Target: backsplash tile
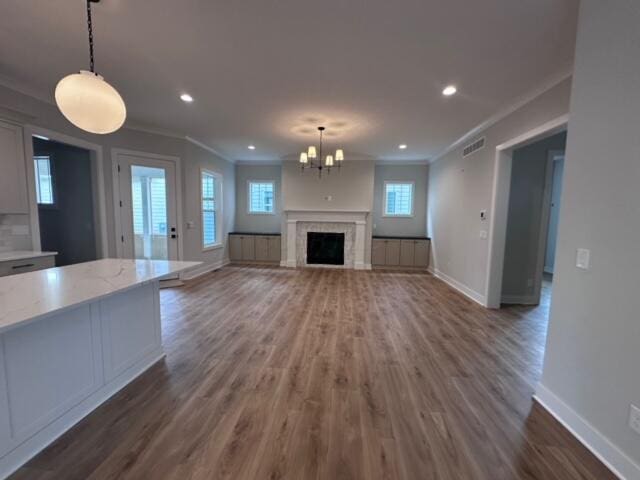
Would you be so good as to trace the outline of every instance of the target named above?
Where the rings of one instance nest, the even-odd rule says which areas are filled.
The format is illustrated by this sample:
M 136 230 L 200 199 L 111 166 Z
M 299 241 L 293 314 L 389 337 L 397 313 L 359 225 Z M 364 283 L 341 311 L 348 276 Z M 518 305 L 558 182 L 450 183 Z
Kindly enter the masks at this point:
M 29 220 L 29 215 L 6 214 L 0 216 L 0 251 L 25 250 L 32 250 Z

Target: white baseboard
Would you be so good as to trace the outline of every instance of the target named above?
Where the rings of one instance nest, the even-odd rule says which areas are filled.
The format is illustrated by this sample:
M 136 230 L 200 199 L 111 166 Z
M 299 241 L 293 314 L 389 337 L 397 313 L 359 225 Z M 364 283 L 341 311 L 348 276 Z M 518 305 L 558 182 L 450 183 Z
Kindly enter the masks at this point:
M 229 259 L 225 259 L 217 262 L 207 263 L 203 264 L 182 273 L 180 277 L 183 280 L 191 280 L 210 272 L 221 268 L 230 263 Z
M 160 346 L 151 352 L 110 382 L 99 389 L 34 435 L 0 459 L 0 478 L 5 479 L 41 451 L 107 400 L 156 363 L 166 357 Z
M 501 298 L 501 303 L 505 304 L 528 305 L 536 305 L 540 302 L 536 298 L 536 297 L 532 295 L 503 295 Z
M 640 467 L 606 437 L 577 413 L 568 405 L 542 384 L 539 384 L 533 397 L 535 401 L 544 408 L 570 432 L 589 450 L 616 475 L 621 479 L 636 480 L 640 479 Z
M 430 271 L 435 277 L 443 281 L 461 293 L 482 306 L 486 308 L 486 300 L 485 296 L 475 291 L 440 271 L 436 269 Z
M 295 268 L 296 266 L 296 262 L 295 260 L 291 261 L 283 260 L 280 262 L 280 266 L 282 267 L 289 268 Z

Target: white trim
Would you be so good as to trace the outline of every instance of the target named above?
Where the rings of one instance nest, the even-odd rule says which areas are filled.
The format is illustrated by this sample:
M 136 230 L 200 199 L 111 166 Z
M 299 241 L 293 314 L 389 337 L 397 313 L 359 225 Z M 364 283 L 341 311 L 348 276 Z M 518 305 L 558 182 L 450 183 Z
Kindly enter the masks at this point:
M 415 181 L 411 180 L 385 180 L 383 185 L 382 206 L 382 217 L 393 218 L 414 218 L 415 198 Z M 407 184 L 412 184 L 411 195 L 411 210 L 410 214 L 387 214 L 387 184 L 396 184 L 400 185 Z
M 434 163 L 475 136 L 499 122 L 535 99 L 553 88 L 572 76 L 574 69 L 569 69 L 561 72 L 547 81 L 537 88 L 522 96 L 516 101 L 494 114 L 478 125 L 470 130 L 461 137 L 431 159 L 429 163 Z
M 232 159 L 222 154 L 218 151 L 212 147 L 201 142 L 188 135 L 184 137 L 188 142 L 200 147 L 221 158 L 233 164 L 237 163 Z
M 195 279 L 212 271 L 214 271 L 224 267 L 225 266 L 230 264 L 229 259 L 224 259 L 219 261 L 210 263 L 205 263 L 184 272 L 180 275 L 180 279 L 186 281 Z
M 398 160 L 383 159 L 379 160 L 375 160 L 375 165 L 392 166 L 407 166 L 426 165 L 430 165 L 430 159 L 403 160 Z
M 99 253 L 102 258 L 108 258 L 108 234 L 107 230 L 106 197 L 104 181 L 103 154 L 102 146 L 71 136 L 33 125 L 27 123 L 24 127 L 23 140 L 24 144 L 29 205 L 30 226 L 32 238 L 32 246 L 35 251 L 41 251 L 38 203 L 37 205 L 33 160 L 34 156 L 33 145 L 33 135 L 39 135 L 61 143 L 89 150 L 92 164 L 92 182 L 95 178 L 96 191 L 93 192 L 94 200 L 97 200 L 96 217 L 93 221 L 97 228 Z
M 266 160 L 262 161 L 258 160 L 238 160 L 234 163 L 239 166 L 282 166 L 282 160 L 276 159 L 274 160 Z
M 223 213 L 223 183 L 224 177 L 222 174 L 204 167 L 200 167 L 198 180 L 199 190 L 199 203 L 200 217 L 199 221 L 201 226 L 200 237 L 201 250 L 204 252 L 223 247 L 223 228 L 218 228 L 223 225 L 224 218 Z M 203 174 L 214 176 L 216 185 L 214 185 L 214 204 L 216 207 L 214 211 L 215 215 L 215 223 L 216 236 L 214 244 L 204 245 L 204 227 L 202 202 L 203 198 L 202 191 L 202 178 Z M 217 224 L 220 219 L 220 225 Z
M 453 278 L 436 269 L 431 269 L 433 270 L 429 270 L 434 276 L 447 284 L 470 299 L 482 306 L 486 308 L 486 301 L 485 297 L 481 294 L 463 284 L 459 282 Z
M 247 215 L 275 215 L 276 209 L 276 181 L 272 179 L 258 180 L 260 179 L 252 179 L 247 181 Z M 273 195 L 273 203 L 271 212 L 255 212 L 251 211 L 251 183 L 269 183 L 272 185 Z
M 504 259 L 506 239 L 506 232 L 510 191 L 511 173 L 513 150 L 532 143 L 542 138 L 550 136 L 566 129 L 570 116 L 566 114 L 543 124 L 508 141 L 496 147 L 496 154 L 494 164 L 494 171 L 491 206 L 489 217 L 490 223 L 488 243 L 489 247 L 488 265 L 486 273 L 486 287 L 484 296 L 488 308 L 500 308 Z
M 179 157 L 139 151 L 122 148 L 111 148 L 113 188 L 114 223 L 115 231 L 116 252 L 117 258 L 123 258 L 122 243 L 120 240 L 123 234 L 120 211 L 120 203 L 121 197 L 118 167 L 118 155 L 127 155 L 140 157 L 152 160 L 161 160 L 173 162 L 175 165 L 175 171 L 176 213 L 176 227 L 178 238 L 177 261 L 184 258 L 183 246 L 182 193 L 182 175 L 181 160 Z
M 538 384 L 536 392 L 532 398 L 545 409 L 594 455 L 616 475 L 622 479 L 640 479 L 640 465 L 637 464 L 614 444 L 604 435 L 582 417 L 544 385 Z

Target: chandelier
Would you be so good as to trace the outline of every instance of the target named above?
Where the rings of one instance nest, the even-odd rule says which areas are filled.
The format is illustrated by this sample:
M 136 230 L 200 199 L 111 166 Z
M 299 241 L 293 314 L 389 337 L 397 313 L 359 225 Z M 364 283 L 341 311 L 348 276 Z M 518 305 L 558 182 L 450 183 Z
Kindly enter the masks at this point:
M 59 81 L 55 90 L 55 101 L 62 114 L 73 124 L 79 128 L 88 132 L 98 134 L 107 134 L 118 130 L 124 123 L 126 116 L 126 106 L 120 95 L 115 88 L 105 81 L 103 77 L 95 72 L 94 66 L 93 35 L 91 11 L 91 3 L 97 3 L 101 0 L 86 0 L 87 22 L 89 45 L 89 71 L 84 70 L 68 75 Z
M 323 154 L 323 132 L 326 130 L 324 126 L 317 127 L 319 134 L 319 144 L 318 149 L 313 145 L 308 147 L 307 151 L 300 154 L 299 162 L 303 171 L 305 168 L 313 169 L 317 169 L 320 177 L 324 168 L 329 173 L 332 167 L 337 166 L 339 169 L 344 158 L 344 154 L 342 149 L 337 149 L 334 155 L 327 154 L 323 162 L 322 158 Z

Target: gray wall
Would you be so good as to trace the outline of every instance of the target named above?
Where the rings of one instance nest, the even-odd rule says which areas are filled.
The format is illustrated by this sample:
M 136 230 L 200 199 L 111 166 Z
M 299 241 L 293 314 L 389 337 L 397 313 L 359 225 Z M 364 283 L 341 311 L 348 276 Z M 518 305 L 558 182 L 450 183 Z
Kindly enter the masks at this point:
M 609 460 L 628 467 L 620 472 L 630 479 L 640 479 L 640 436 L 627 426 L 630 402 L 640 407 L 640 384 L 638 370 L 640 363 L 640 299 L 638 284 L 640 268 L 640 97 L 637 90 L 640 83 L 640 3 L 636 0 L 619 0 L 613 3 L 596 0 L 582 0 L 581 6 L 574 78 L 564 175 L 564 183 L 556 261 L 556 275 L 543 374 L 538 394 L 549 401 L 560 400 L 569 412 L 576 414 L 613 444 L 603 452 Z M 586 271 L 575 268 L 577 247 L 591 249 L 592 268 Z M 576 418 L 561 409 L 565 421 L 575 424 Z M 624 464 L 622 454 L 631 459 Z
M 42 250 L 59 252 L 55 258 L 56 266 L 63 266 L 97 259 L 92 180 L 92 173 L 90 152 L 83 149 L 55 142 L 33 138 L 34 155 L 49 155 L 53 177 L 55 206 L 39 205 L 39 218 L 41 245 Z
M 236 167 L 236 207 L 235 230 L 242 232 L 265 233 L 280 233 L 282 220 L 282 187 L 281 182 L 282 170 L 280 165 L 266 165 L 262 166 L 237 164 Z M 248 214 L 248 181 L 255 180 L 274 181 L 275 197 L 274 214 Z
M 345 160 L 339 172 L 335 170 L 330 174 L 323 173 L 322 178 L 318 178 L 318 173 L 314 171 L 300 171 L 299 163 L 295 161 L 283 161 L 282 166 L 282 196 L 283 212 L 287 210 L 362 211 L 372 212 L 373 206 L 373 200 L 375 165 L 373 160 Z M 371 243 L 372 217 L 370 212 L 366 227 L 365 262 L 370 264 L 371 254 Z M 286 256 L 286 235 L 282 235 L 282 252 Z M 282 217 L 282 232 L 286 232 L 286 215 Z M 325 197 L 331 197 L 330 201 Z
M 183 244 L 185 259 L 213 263 L 225 261 L 229 259 L 227 233 L 233 230 L 236 206 L 235 197 L 235 165 L 192 143 L 186 141 L 183 157 L 183 219 L 185 223 L 193 222 L 195 228 L 188 229 L 183 225 Z M 220 174 L 223 178 L 222 191 L 222 221 L 221 238 L 223 243 L 221 248 L 211 249 L 204 251 L 202 247 L 202 233 L 200 189 L 200 177 L 202 167 Z
M 214 251 L 203 253 L 199 243 L 195 242 L 194 237 L 200 227 L 200 215 L 195 206 L 199 199 L 199 178 L 194 173 L 198 165 L 207 165 L 214 169 L 219 168 L 225 172 L 225 204 L 231 206 L 235 205 L 235 188 L 234 165 L 210 152 L 195 145 L 182 138 L 151 133 L 125 128 L 108 135 L 96 135 L 84 132 L 70 124 L 61 114 L 54 105 L 7 88 L 0 85 L 0 116 L 48 129 L 103 146 L 103 166 L 106 200 L 106 215 L 108 239 L 108 253 L 110 257 L 116 257 L 116 245 L 113 204 L 113 184 L 111 154 L 113 147 L 151 153 L 180 157 L 182 161 L 183 193 L 183 221 L 195 221 L 197 229 L 187 230 L 183 224 L 184 244 L 184 259 L 212 261 L 224 257 L 224 251 Z M 225 219 L 227 231 L 233 228 L 233 220 Z M 234 215 L 234 209 L 226 208 L 227 215 Z
M 376 165 L 375 170 L 374 200 L 373 207 L 373 235 L 399 235 L 422 236 L 426 234 L 427 193 L 429 169 L 429 165 Z M 414 217 L 384 217 L 384 181 L 414 181 Z
M 564 151 L 566 143 L 566 133 L 564 132 L 513 151 L 512 169 L 505 250 L 502 291 L 503 297 L 531 297 L 535 291 L 534 285 L 528 285 L 529 280 L 535 281 L 539 249 L 545 247 L 546 239 L 541 246 L 539 241 L 542 225 L 544 194 L 548 153 L 553 150 Z
M 488 240 L 480 237 L 480 230 L 489 230 L 489 221 L 480 221 L 480 210 L 490 211 L 496 146 L 545 123 L 568 113 L 571 82 L 568 78 L 479 134 L 486 136 L 486 147 L 466 158 L 462 157 L 462 146 L 453 150 L 431 165 L 429 175 L 428 200 L 428 234 L 432 240 L 432 264 L 437 271 L 449 277 L 472 292 L 476 297 L 484 299 L 485 295 L 488 260 Z

